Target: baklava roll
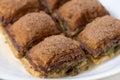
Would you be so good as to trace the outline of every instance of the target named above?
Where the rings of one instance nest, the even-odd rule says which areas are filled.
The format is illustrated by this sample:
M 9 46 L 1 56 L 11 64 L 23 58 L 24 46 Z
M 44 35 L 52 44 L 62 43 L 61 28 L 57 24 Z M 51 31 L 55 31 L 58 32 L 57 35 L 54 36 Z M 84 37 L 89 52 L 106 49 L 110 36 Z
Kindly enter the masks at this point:
M 49 15 L 42 11 L 41 12 L 37 12 L 29 13 L 22 17 L 11 26 L 7 28 L 7 31 L 11 38 L 13 42 L 15 47 L 18 51 L 18 52 L 20 52 L 15 55 L 19 57 L 23 56 L 27 49 L 28 49 L 41 40 L 46 37 L 51 35 L 58 34 L 61 32 L 59 31 L 55 22 Z
M 7 23 L 12 22 L 19 18 L 20 17 L 24 14 L 28 12 L 34 11 L 38 11 L 40 9 L 40 5 L 38 0 L 0 0 L 0 16 L 2 21 Z
M 112 50 L 110 49 L 114 50 L 112 51 L 113 53 L 120 44 L 120 20 L 119 20 L 107 15 L 108 16 L 106 16 L 99 18 L 96 19 L 92 22 L 88 24 L 85 28 L 78 36 L 77 40 L 80 41 L 82 47 L 87 51 L 94 57 L 96 58 L 100 58 L 101 55 L 107 55 L 108 52 Z
M 48 37 L 44 39 L 45 40 L 41 42 L 36 45 L 31 49 L 27 52 L 27 53 L 22 59 L 22 61 L 26 68 L 33 76 L 38 77 L 45 77 L 50 78 L 61 77 L 69 75 L 75 75 L 81 71 L 83 71 L 87 69 L 88 65 L 87 66 L 87 61 L 85 57 L 85 55 L 82 49 L 81 49 L 79 44 L 71 39 L 66 37 L 62 35 L 54 35 L 49 37 Z
M 66 2 L 70 0 L 45 0 L 43 1 L 42 1 L 45 7 L 47 7 L 47 9 L 51 12 L 52 12 L 56 9 L 57 9 Z
M 56 14 L 57 14 L 57 16 L 58 20 L 62 22 L 63 29 L 64 27 L 66 31 L 67 28 L 67 32 L 72 35 L 74 35 L 71 33 L 74 33 L 82 29 L 83 29 L 83 28 L 86 24 L 90 22 L 97 17 L 103 16 L 109 13 L 105 10 L 105 9 L 99 2 L 98 0 L 72 0 L 67 2 L 61 7 L 60 7 Z

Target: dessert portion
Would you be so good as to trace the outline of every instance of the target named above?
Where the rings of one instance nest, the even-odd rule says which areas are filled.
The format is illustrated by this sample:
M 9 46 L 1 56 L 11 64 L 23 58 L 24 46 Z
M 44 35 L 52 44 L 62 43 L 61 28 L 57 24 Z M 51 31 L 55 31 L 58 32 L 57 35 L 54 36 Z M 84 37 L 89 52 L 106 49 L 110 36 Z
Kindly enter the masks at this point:
M 56 9 L 57 9 L 66 2 L 70 0 L 46 0 L 42 1 L 42 0 L 40 1 L 43 2 L 44 6 L 51 12 L 52 12 Z
M 35 44 L 43 39 L 48 36 L 56 34 L 59 34 L 60 32 L 57 27 L 56 23 L 54 21 L 49 15 L 42 11 L 41 12 L 37 12 L 29 13 L 22 17 L 11 26 L 7 28 L 7 31 L 10 36 L 10 37 L 12 40 L 15 47 L 19 53 L 17 54 L 15 55 L 19 57 L 23 56 L 26 51 L 27 50 Z
M 36 77 L 47 78 L 55 78 L 69 76 L 73 76 L 86 70 L 89 69 L 97 64 L 101 64 L 100 63 L 112 58 L 115 55 L 119 53 L 120 52 L 116 52 L 120 49 L 120 20 L 114 18 L 108 15 L 109 14 L 104 7 L 100 4 L 98 0 L 0 0 L 0 31 L 2 31 L 4 36 L 5 36 L 7 42 L 15 55 L 19 60 L 23 62 L 23 64 L 28 71 L 34 76 Z
M 101 55 L 105 55 L 110 51 L 112 50 L 112 52 L 115 51 L 120 44 L 120 20 L 118 20 L 112 17 L 107 15 L 108 16 L 106 16 L 99 18 L 96 19 L 92 22 L 88 24 L 85 28 L 78 36 L 77 40 L 81 42 L 80 43 L 83 48 L 84 49 L 89 52 L 92 56 L 96 58 L 100 58 Z
M 63 7 L 60 7 L 56 14 L 57 14 L 57 17 L 59 21 L 61 21 L 64 31 L 66 28 L 68 32 L 68 34 L 74 35 L 76 32 L 82 30 L 85 25 L 93 20 L 97 17 L 100 17 L 105 15 L 109 13 L 105 10 L 105 9 L 99 2 L 98 0 L 73 0 L 69 1 L 62 6 Z
M 15 21 L 24 14 L 28 12 L 38 11 L 40 9 L 40 5 L 38 0 L 0 0 L 0 13 L 1 21 L 6 22 L 4 23 L 14 22 Z
M 86 57 L 85 59 L 85 55 L 82 49 L 81 49 L 79 44 L 75 41 L 73 41 L 73 40 L 62 35 L 54 35 L 49 37 L 48 37 L 43 40 L 43 41 L 39 43 L 29 50 L 22 60 L 22 61 L 24 64 L 26 68 L 33 76 L 40 77 L 45 77 L 50 78 L 61 77 L 69 75 L 76 75 L 76 74 L 81 72 L 82 71 L 86 70 L 87 66 L 88 68 Z

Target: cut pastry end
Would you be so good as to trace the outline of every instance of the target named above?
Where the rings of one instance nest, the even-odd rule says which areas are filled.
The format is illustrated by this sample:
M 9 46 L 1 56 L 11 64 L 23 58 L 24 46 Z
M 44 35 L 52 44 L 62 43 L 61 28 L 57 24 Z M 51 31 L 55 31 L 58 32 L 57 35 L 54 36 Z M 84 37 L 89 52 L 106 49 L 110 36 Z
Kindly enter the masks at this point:
M 90 56 L 90 58 L 95 65 L 101 64 L 102 63 L 114 57 L 120 53 L 118 53 L 120 50 L 120 45 L 116 45 L 118 46 L 113 46 L 106 51 L 105 55 L 102 55 L 98 57 L 100 58 L 96 58 L 92 56 Z
M 41 6 L 38 0 L 21 0 L 23 1 L 19 0 L 0 0 L 0 17 L 2 17 L 2 22 L 5 24 L 13 23 L 14 22 L 19 19 L 19 18 L 27 13 L 31 12 L 35 12 L 40 10 Z
M 87 70 L 88 66 L 88 63 L 83 51 L 78 44 L 71 39 L 61 35 L 56 35 L 48 37 L 45 40 L 39 43 L 28 51 L 28 53 L 22 59 L 22 61 L 26 68 L 33 76 L 40 77 L 52 78 L 68 76 L 73 76 L 83 71 Z M 31 66 L 28 66 L 29 65 Z
M 57 34 L 60 34 L 61 33 L 57 27 L 56 23 L 55 22 L 49 15 L 42 11 L 41 12 L 37 12 L 29 13 L 22 17 L 12 25 L 10 26 L 2 26 L 2 29 L 4 33 L 4 35 L 7 35 L 6 39 L 8 40 L 8 44 L 9 43 L 11 48 L 13 48 L 13 52 L 15 52 L 15 55 L 19 58 L 20 58 L 25 55 L 28 50 L 33 46 L 39 42 L 46 37 Z
M 43 71 L 39 71 L 35 70 L 35 68 L 30 64 L 28 60 L 24 57 L 24 58 L 21 59 L 21 60 L 25 67 L 28 72 L 35 77 L 46 78 L 56 78 L 68 76 L 74 76 L 87 70 L 88 70 L 89 67 L 87 59 L 85 59 L 82 61 L 74 61 L 71 63 L 72 62 L 65 64 L 62 65 L 65 67 L 61 68 L 57 68 L 57 69 L 50 72 L 46 74 L 45 75 Z
M 79 30 L 79 31 L 85 27 L 86 25 L 87 24 L 94 20 L 95 18 L 105 16 L 103 15 L 107 15 L 109 14 L 105 8 L 100 4 L 98 0 L 71 0 L 67 2 L 58 9 L 55 13 L 56 14 L 55 17 L 62 21 L 63 21 L 64 24 L 67 25 L 66 28 L 68 32 L 71 32 L 71 36 L 74 32 L 74 31 Z M 64 28 L 63 29 L 64 31 Z
M 118 46 L 119 44 L 120 46 L 120 29 L 119 31 L 120 25 L 120 20 L 119 20 L 107 15 L 108 16 L 106 16 L 99 18 L 95 19 L 93 22 L 89 23 L 83 31 L 78 35 L 78 39 L 77 39 L 80 43 L 83 48 L 84 49 L 89 52 L 92 56 L 97 57 L 99 57 L 99 55 L 105 55 L 105 54 L 108 50 L 109 48 Z

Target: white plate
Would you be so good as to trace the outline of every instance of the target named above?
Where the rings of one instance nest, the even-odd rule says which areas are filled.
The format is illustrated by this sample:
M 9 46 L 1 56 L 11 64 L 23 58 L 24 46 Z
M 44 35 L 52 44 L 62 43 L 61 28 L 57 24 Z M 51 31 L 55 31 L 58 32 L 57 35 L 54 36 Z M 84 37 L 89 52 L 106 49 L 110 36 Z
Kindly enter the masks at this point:
M 15 58 L 10 49 L 6 43 L 4 38 L 2 34 L 0 34 L 0 78 L 4 79 L 13 80 L 43 80 L 40 78 L 35 78 L 30 75 L 25 69 L 22 64 L 19 60 Z M 110 60 L 107 62 L 93 69 L 83 73 L 84 74 L 80 74 L 74 77 L 60 78 L 58 79 L 69 79 L 74 80 L 72 79 L 79 80 L 77 79 L 82 80 L 89 80 L 93 79 L 91 80 L 99 79 L 113 75 L 120 72 L 120 56 L 115 57 L 114 59 Z M 106 8 L 110 13 L 113 16 L 119 19 L 120 19 L 120 9 L 119 11 L 120 5 L 120 0 L 100 0 L 100 1 Z

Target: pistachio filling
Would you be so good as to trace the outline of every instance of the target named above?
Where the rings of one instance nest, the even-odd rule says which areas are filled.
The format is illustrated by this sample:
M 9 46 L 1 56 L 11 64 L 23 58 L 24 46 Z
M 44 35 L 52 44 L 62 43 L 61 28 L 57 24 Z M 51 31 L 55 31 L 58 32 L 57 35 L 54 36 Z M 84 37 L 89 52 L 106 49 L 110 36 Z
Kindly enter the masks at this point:
M 116 53 L 120 48 L 120 43 L 119 45 L 110 47 L 106 52 L 105 55 L 98 56 L 100 57 L 98 58 L 94 58 L 92 55 L 88 54 L 87 55 L 88 58 L 96 65 L 97 63 L 97 65 L 108 60 L 118 54 Z
M 62 21 L 58 19 L 58 21 L 60 25 L 64 31 L 68 31 L 67 30 L 66 24 Z
M 107 51 L 108 54 L 115 53 L 120 49 L 120 43 L 119 45 L 110 47 Z
M 48 74 L 48 77 L 52 77 L 50 78 L 57 77 L 63 77 L 68 75 L 73 76 L 77 75 L 77 74 L 86 70 L 87 70 L 88 66 L 86 59 L 85 61 L 83 61 L 77 60 L 79 61 L 75 61 L 70 63 L 66 63 L 62 65 L 62 68 L 59 68 L 54 70 Z

